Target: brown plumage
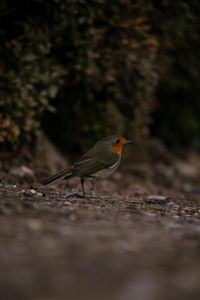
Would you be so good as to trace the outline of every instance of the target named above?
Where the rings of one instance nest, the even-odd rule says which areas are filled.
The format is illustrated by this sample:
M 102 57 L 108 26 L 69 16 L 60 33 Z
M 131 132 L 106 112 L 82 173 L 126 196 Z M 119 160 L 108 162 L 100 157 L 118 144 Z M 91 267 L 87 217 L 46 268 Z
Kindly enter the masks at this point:
M 55 180 L 63 177 L 63 179 L 69 179 L 73 177 L 80 177 L 84 196 L 85 198 L 85 193 L 83 184 L 85 179 L 91 179 L 93 185 L 97 179 L 103 179 L 108 177 L 116 170 L 120 163 L 121 155 L 122 150 L 124 145 L 132 142 L 127 140 L 123 137 L 117 136 L 110 136 L 112 137 L 107 137 L 102 140 L 98 142 L 87 152 L 77 161 L 75 162 L 73 166 L 58 173 L 40 182 L 45 185 L 50 183 Z

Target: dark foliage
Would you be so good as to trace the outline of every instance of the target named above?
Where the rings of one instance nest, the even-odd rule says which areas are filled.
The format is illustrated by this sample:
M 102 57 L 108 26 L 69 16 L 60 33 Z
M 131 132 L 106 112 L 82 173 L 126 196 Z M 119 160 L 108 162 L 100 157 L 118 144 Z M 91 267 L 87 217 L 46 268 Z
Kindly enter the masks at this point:
M 3 109 L 1 116 L 2 127 L 1 142 L 13 145 L 29 140 L 39 127 L 39 120 L 44 109 L 48 109 L 50 102 L 56 109 L 56 113 L 52 116 L 47 115 L 43 123 L 48 133 L 64 146 L 69 146 L 66 141 L 70 140 L 71 150 L 76 148 L 77 142 L 86 147 L 94 137 L 97 139 L 112 132 L 117 132 L 133 134 L 138 127 L 142 131 L 146 131 L 152 104 L 153 92 L 157 77 L 154 69 L 155 53 L 157 45 L 156 39 L 149 32 L 149 25 L 146 16 L 149 9 L 144 0 L 135 2 L 119 0 L 114 2 L 108 1 L 94 1 L 92 5 L 87 1 L 35 1 L 21 1 L 20 5 L 14 1 L 3 2 L 1 15 L 2 25 L 1 37 L 4 41 L 4 45 L 1 49 L 1 59 L 3 66 L 1 73 L 2 78 L 1 87 L 1 105 Z
M 200 90 L 199 80 L 200 74 L 200 41 L 199 37 L 200 29 L 199 17 L 200 13 L 200 4 L 197 0 L 187 1 L 182 1 L 161 1 L 159 5 L 159 29 L 157 24 L 152 25 L 156 34 L 159 39 L 160 49 L 160 74 L 159 83 L 155 92 L 157 99 L 157 106 L 153 115 L 154 122 L 152 128 L 152 133 L 157 135 L 163 139 L 170 147 L 191 146 L 200 149 L 200 102 L 199 98 Z
M 198 37 L 199 27 L 198 18 L 199 4 L 195 1 L 152 1 L 139 0 L 135 1 L 123 0 L 110 1 L 98 0 L 91 2 L 84 0 L 35 0 L 25 1 L 3 0 L 0 5 L 0 37 L 1 41 L 0 52 L 0 109 L 0 143 L 5 147 L 17 147 L 32 140 L 41 124 L 52 138 L 65 149 L 72 151 L 87 148 L 89 144 L 105 135 L 118 132 L 129 135 L 146 134 L 151 120 L 151 115 L 156 98 L 157 103 L 152 130 L 154 134 L 161 136 L 171 144 L 198 141 L 200 129 L 198 91 L 198 82 L 199 72 L 198 59 L 200 46 Z

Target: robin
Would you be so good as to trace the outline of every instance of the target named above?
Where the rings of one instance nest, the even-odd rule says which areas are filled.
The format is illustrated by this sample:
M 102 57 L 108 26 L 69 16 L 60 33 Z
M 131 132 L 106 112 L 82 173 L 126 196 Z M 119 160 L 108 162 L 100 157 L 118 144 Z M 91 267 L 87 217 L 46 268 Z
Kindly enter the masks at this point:
M 45 185 L 50 183 L 53 181 L 63 177 L 65 180 L 69 179 L 73 177 L 80 177 L 83 194 L 83 197 L 85 197 L 84 183 L 85 179 L 90 180 L 94 191 L 95 186 L 95 182 L 100 179 L 104 179 L 109 177 L 112 173 L 116 171 L 116 170 L 120 164 L 122 150 L 125 144 L 133 143 L 132 142 L 123 137 L 119 136 L 109 136 L 96 143 L 91 149 L 82 156 L 79 160 L 75 162 L 73 166 L 58 173 L 40 182 Z

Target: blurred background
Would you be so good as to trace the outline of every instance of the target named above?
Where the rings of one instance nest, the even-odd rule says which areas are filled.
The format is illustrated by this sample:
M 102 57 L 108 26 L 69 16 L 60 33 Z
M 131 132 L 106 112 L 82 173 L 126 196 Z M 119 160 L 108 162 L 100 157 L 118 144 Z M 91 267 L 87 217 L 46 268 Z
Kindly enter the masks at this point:
M 200 25 L 199 21 L 200 7 L 199 2 L 195 0 L 160 1 L 150 0 L 139 0 L 135 1 L 123 0 L 110 1 L 98 0 L 91 2 L 84 0 L 54 0 L 50 1 L 38 0 L 20 1 L 2 0 L 0 6 L 0 37 L 1 41 L 0 52 L 0 139 L 1 149 L 8 151 L 18 149 L 25 144 L 34 144 L 38 129 L 42 129 L 49 138 L 64 152 L 77 153 L 85 151 L 96 141 L 109 134 L 119 133 L 131 138 L 135 136 L 144 139 L 148 136 L 157 137 L 171 149 L 180 149 L 184 147 L 193 147 L 200 150 L 200 103 L 199 99 L 200 89 L 199 81 L 200 73 Z
M 200 1 L 194 0 L 48 0 L 0 0 L 0 240 L 0 300 L 28 300 L 91 300 L 195 300 L 200 299 L 200 148 Z M 47 186 L 42 186 L 39 181 L 68 166 L 98 140 L 113 133 L 123 135 L 136 143 L 126 147 L 119 170 L 109 179 L 96 184 L 98 192 L 104 199 L 94 198 L 82 199 L 79 194 L 80 184 L 79 177 L 68 181 L 59 180 Z M 90 185 L 86 184 L 86 195 L 91 195 Z

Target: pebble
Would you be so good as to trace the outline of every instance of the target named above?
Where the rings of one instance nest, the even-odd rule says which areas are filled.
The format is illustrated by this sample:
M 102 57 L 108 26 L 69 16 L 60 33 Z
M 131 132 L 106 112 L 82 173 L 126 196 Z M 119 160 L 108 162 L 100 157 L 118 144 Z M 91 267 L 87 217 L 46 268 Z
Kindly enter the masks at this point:
M 172 206 L 176 204 L 172 201 L 171 200 L 168 204 L 168 206 Z
M 65 201 L 64 204 L 65 205 L 71 206 L 72 205 L 69 201 Z
M 187 212 L 193 212 L 194 209 L 191 207 L 186 207 L 183 209 Z
M 147 197 L 146 200 L 147 203 L 158 204 L 165 204 L 171 200 L 172 198 L 169 196 L 155 195 L 151 195 Z
M 34 189 L 30 189 L 30 193 L 32 194 L 36 194 L 36 191 Z
M 39 197 L 43 197 L 43 193 L 38 192 L 37 194 L 36 192 L 36 196 Z
M 180 217 L 178 215 L 174 215 L 173 217 L 174 219 L 178 219 Z
M 145 215 L 151 217 L 155 217 L 157 215 L 155 213 L 149 212 L 148 211 L 144 212 Z
M 9 184 L 2 185 L 6 188 L 8 188 L 8 189 L 13 187 L 14 186 L 10 184 Z

